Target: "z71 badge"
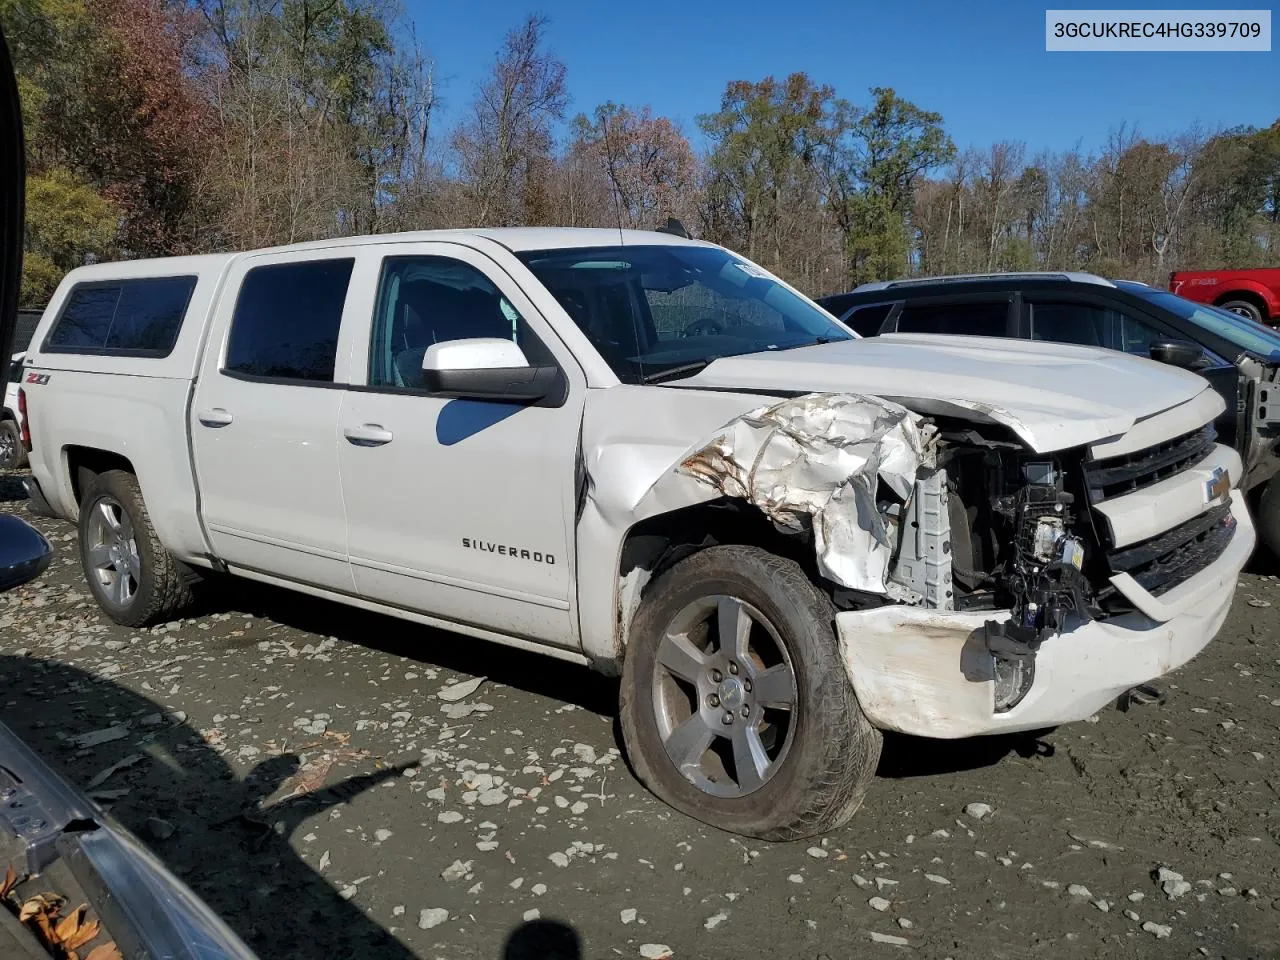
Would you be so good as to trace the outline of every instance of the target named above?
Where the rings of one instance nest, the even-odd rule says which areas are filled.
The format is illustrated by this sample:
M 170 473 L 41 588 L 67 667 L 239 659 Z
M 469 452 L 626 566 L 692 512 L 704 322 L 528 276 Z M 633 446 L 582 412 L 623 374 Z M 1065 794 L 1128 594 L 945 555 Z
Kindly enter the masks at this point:
M 24 382 L 28 384 L 38 384 L 43 385 L 49 382 L 51 375 L 46 373 L 41 373 L 29 372 L 26 377 Z
M 1226 497 L 1230 492 L 1231 487 L 1229 471 L 1225 468 L 1219 467 L 1214 469 L 1210 479 L 1205 484 L 1205 490 L 1206 502 L 1211 502 Z

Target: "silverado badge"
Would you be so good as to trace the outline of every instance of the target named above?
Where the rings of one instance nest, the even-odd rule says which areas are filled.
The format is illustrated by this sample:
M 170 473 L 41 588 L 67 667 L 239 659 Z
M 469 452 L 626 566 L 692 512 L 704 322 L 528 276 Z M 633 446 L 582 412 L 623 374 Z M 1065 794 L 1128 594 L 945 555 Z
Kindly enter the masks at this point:
M 1229 471 L 1222 467 L 1217 467 L 1213 471 L 1209 480 L 1205 481 L 1205 488 L 1206 502 L 1211 502 L 1225 497 L 1229 494 L 1231 487 Z

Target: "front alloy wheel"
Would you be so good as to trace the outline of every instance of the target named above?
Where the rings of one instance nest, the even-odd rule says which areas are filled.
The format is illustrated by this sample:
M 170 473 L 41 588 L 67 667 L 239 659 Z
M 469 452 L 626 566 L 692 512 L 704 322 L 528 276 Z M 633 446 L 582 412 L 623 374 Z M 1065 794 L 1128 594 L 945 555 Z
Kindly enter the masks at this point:
M 700 790 L 717 797 L 739 797 L 756 791 L 774 775 L 785 758 L 792 741 L 796 686 L 793 668 L 775 629 L 756 608 L 734 596 L 710 596 L 691 603 L 677 614 L 661 637 L 654 666 L 653 705 L 656 723 L 667 755 L 685 777 Z

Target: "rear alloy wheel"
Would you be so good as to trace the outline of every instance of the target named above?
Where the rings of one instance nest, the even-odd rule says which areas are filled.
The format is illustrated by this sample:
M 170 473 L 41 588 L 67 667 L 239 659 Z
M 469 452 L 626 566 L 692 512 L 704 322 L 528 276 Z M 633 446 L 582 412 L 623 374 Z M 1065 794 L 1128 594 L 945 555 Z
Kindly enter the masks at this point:
M 83 571 L 90 590 L 101 607 L 116 622 L 133 628 L 172 620 L 191 600 L 190 583 L 194 576 L 161 544 L 152 526 L 135 475 L 114 469 L 95 477 L 84 494 L 80 507 L 79 542 Z
M 658 577 L 645 594 L 632 624 L 622 679 L 620 718 L 628 755 L 638 776 L 658 797 L 692 817 L 730 832 L 772 840 L 796 839 L 832 829 L 847 820 L 859 806 L 876 767 L 882 740 L 860 709 L 839 654 L 832 604 L 796 564 L 752 546 L 711 547 L 683 560 Z
M 85 564 L 90 568 L 93 579 L 92 585 L 116 608 L 125 609 L 133 602 L 141 581 L 141 561 L 132 520 L 121 504 L 112 496 L 104 495 L 95 501 L 87 521 Z
M 1254 302 L 1246 300 L 1231 300 L 1221 304 L 1221 308 L 1259 323 L 1265 323 L 1263 312 Z

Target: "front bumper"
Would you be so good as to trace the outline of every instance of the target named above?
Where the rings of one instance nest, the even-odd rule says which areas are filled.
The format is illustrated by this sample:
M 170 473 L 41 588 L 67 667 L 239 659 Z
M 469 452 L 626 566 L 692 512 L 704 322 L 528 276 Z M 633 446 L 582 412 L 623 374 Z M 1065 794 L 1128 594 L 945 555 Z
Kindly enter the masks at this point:
M 1160 621 L 1139 610 L 1104 620 L 1080 623 L 1043 643 L 1036 657 L 1034 682 L 1018 705 L 1004 713 L 995 712 L 993 664 L 985 644 L 985 621 L 1006 618 L 1009 611 L 956 613 L 900 605 L 837 614 L 836 621 L 844 662 L 864 712 L 875 727 L 915 735 L 949 739 L 1051 727 L 1091 716 L 1128 689 L 1162 675 L 1189 661 L 1218 633 L 1230 607 L 1239 574 L 1255 545 L 1255 531 L 1241 495 L 1234 493 L 1232 508 L 1238 527 L 1228 547 L 1216 561 L 1174 590 L 1184 602 L 1147 604 L 1148 612 L 1172 615 Z

